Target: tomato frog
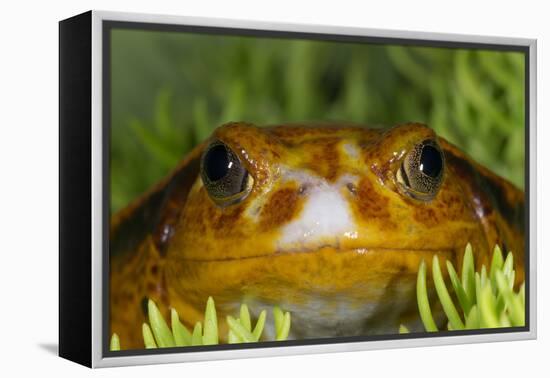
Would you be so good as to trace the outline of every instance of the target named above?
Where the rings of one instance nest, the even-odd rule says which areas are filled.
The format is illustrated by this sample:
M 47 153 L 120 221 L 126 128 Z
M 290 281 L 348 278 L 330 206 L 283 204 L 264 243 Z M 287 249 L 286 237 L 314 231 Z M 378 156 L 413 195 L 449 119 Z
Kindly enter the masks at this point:
M 226 335 L 225 315 L 237 315 L 240 303 L 247 303 L 254 316 L 276 304 L 292 315 L 291 339 L 396 333 L 401 323 L 413 331 L 423 331 L 418 315 L 415 290 L 418 267 L 423 259 L 430 265 L 434 254 L 460 267 L 467 242 L 472 245 L 477 266 L 488 265 L 495 244 L 513 252 L 517 266 L 516 282 L 524 281 L 524 193 L 508 181 L 479 164 L 424 124 L 408 123 L 385 129 L 343 124 L 321 125 L 296 124 L 261 127 L 239 121 L 219 126 L 210 138 L 193 149 L 170 174 L 132 203 L 112 217 L 110 229 L 110 331 L 118 333 L 124 348 L 143 348 L 141 325 L 147 318 L 143 306 L 149 298 L 154 299 L 167 318 L 170 306 L 175 308 L 188 326 L 202 320 L 204 306 L 209 295 L 216 301 L 221 336 Z M 268 326 L 267 335 L 274 334 Z

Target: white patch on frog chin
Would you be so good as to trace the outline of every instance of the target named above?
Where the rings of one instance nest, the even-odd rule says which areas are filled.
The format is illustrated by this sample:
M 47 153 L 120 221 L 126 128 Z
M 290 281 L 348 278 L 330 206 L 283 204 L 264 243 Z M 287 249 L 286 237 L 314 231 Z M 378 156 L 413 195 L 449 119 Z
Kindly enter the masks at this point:
M 278 245 L 278 250 L 291 251 L 296 249 L 311 248 L 326 245 L 338 246 L 339 237 L 354 237 L 356 233 L 356 226 L 349 206 L 343 194 L 347 183 L 356 181 L 356 177 L 346 176 L 342 177 L 335 183 L 330 183 L 323 179 L 312 176 L 305 173 L 293 171 L 286 174 L 285 179 L 298 181 L 305 189 L 304 194 L 307 198 L 299 218 L 286 225 L 282 229 Z

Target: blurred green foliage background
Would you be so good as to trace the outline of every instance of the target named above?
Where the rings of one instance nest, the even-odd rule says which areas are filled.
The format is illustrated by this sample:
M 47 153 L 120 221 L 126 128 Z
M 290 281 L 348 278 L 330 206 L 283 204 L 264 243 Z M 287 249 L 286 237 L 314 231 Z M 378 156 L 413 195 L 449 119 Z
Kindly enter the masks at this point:
M 208 137 L 215 127 L 227 122 L 242 120 L 261 125 L 305 121 L 347 121 L 378 127 L 410 121 L 426 122 L 441 135 L 460 147 L 476 160 L 523 188 L 524 158 L 524 59 L 523 53 L 474 50 L 332 42 L 114 29 L 112 33 L 111 62 L 112 87 L 111 208 L 113 212 L 124 206 L 169 172 L 194 145 Z

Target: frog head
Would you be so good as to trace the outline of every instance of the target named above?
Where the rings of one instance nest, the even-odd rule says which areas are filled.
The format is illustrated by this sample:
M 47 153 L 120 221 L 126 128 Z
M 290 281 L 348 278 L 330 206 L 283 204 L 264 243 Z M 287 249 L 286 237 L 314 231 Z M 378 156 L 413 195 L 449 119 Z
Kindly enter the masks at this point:
M 389 321 L 385 314 L 389 306 L 394 314 L 402 314 L 415 303 L 414 285 L 419 264 L 424 259 L 429 265 L 434 255 L 460 265 L 465 245 L 471 243 L 482 261 L 487 261 L 489 245 L 478 207 L 463 182 L 468 177 L 448 165 L 454 158 L 455 148 L 434 133 L 433 129 L 419 123 L 408 123 L 388 129 L 371 129 L 349 125 L 327 126 L 290 125 L 260 128 L 247 123 L 231 123 L 218 128 L 204 145 L 200 158 L 200 171 L 191 187 L 175 224 L 166 255 L 170 297 L 185 296 L 186 303 L 202 303 L 208 295 L 214 296 L 221 307 L 229 311 L 241 301 L 282 305 L 300 315 L 293 315 L 306 331 L 313 326 L 315 336 L 333 334 L 334 324 L 346 324 L 359 329 L 381 317 L 393 327 L 399 320 Z

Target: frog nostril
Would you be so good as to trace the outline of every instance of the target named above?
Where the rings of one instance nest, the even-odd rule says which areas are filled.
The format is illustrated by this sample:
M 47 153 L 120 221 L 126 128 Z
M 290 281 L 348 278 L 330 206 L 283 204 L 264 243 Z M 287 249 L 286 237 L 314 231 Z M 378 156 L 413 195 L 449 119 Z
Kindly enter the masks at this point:
M 304 195 L 307 191 L 309 189 L 309 185 L 305 184 L 304 184 L 300 186 L 298 190 L 298 194 L 300 195 Z
M 350 182 L 349 181 L 346 185 L 347 189 L 353 194 L 355 195 L 357 191 L 357 190 L 354 184 Z

